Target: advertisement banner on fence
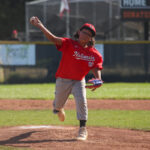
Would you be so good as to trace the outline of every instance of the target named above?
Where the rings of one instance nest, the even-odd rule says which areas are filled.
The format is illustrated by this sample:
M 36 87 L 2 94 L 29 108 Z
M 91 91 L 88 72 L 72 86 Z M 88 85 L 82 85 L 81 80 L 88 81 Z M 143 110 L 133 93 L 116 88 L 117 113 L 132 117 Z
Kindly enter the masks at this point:
M 1 45 L 0 46 L 0 65 L 18 65 L 16 66 L 23 65 L 35 65 L 36 63 L 35 49 L 35 45 L 34 44 L 30 45 L 22 44 L 16 45 L 18 44 L 9 44 L 5 45 L 3 44 Z

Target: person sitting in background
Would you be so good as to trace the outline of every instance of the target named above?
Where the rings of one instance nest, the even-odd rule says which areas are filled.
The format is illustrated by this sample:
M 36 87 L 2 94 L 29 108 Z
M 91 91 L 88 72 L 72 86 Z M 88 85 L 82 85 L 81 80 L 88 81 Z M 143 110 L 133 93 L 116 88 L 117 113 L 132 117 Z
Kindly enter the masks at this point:
M 18 31 L 16 29 L 12 31 L 11 40 L 14 41 L 20 41 L 19 37 L 18 36 Z

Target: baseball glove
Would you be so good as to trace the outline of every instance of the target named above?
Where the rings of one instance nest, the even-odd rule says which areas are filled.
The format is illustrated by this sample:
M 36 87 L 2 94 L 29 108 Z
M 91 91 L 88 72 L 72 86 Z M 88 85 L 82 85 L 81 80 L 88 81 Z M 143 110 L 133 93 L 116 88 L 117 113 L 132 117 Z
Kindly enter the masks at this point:
M 88 80 L 88 84 L 84 87 L 91 89 L 92 91 L 97 90 L 95 89 L 99 87 L 102 86 L 103 82 L 103 81 L 99 79 L 93 79 L 95 78 Z

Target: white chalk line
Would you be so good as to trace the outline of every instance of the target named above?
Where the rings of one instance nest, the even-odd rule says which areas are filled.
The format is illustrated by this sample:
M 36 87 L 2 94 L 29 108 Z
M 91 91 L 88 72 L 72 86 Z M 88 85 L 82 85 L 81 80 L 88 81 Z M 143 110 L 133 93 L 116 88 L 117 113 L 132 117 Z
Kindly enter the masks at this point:
M 63 129 L 67 130 L 71 130 L 76 129 L 74 127 L 60 126 L 46 125 L 39 125 L 41 126 L 37 125 L 33 126 L 32 125 L 30 126 L 22 126 L 16 127 L 14 128 L 23 129 L 61 129 L 65 130 Z

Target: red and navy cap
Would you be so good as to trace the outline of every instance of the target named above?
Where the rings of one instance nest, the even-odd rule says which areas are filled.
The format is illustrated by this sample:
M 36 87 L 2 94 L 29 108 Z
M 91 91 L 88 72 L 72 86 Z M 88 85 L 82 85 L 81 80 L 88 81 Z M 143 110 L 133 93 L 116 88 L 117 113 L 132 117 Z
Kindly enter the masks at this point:
M 86 29 L 90 30 L 91 31 L 93 36 L 97 35 L 96 34 L 96 30 L 94 26 L 94 25 L 87 23 L 86 23 L 79 29 L 81 30 L 85 28 Z

